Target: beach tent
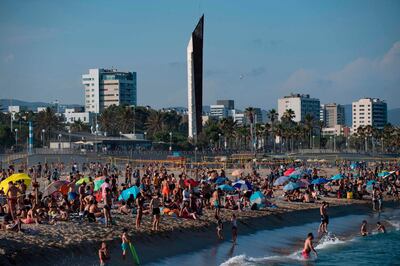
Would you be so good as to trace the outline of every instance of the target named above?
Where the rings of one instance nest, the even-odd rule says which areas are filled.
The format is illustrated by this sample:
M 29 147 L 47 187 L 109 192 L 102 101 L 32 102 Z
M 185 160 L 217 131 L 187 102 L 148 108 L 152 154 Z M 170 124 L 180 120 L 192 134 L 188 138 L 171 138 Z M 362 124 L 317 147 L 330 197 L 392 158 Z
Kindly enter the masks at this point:
M 282 185 L 287 182 L 290 178 L 291 177 L 286 176 L 282 176 L 277 179 L 275 181 L 273 185 L 275 186 L 279 186 Z
M 291 182 L 290 183 L 284 186 L 283 190 L 288 191 L 294 190 L 299 188 L 300 187 L 297 183 Z
M 45 188 L 43 196 L 48 196 L 58 191 L 65 195 L 67 194 L 70 186 L 70 182 L 63 180 L 57 180 L 59 181 L 55 181 L 50 184 Z
M 14 183 L 18 181 L 23 181 L 27 187 L 31 184 L 31 179 L 27 174 L 23 173 L 18 173 L 10 176 L 4 180 L 0 183 L 0 190 L 3 190 L 5 194 L 6 193 L 8 192 L 8 184 L 11 180 Z
M 308 180 L 306 179 L 301 179 L 296 182 L 299 186 L 301 188 L 307 188 L 310 184 Z
M 87 184 L 90 182 L 89 177 L 84 177 L 80 179 L 74 184 L 79 185 L 80 185 L 84 182 Z
M 217 187 L 224 191 L 233 191 L 236 189 L 231 186 L 226 184 L 224 184 Z
M 259 191 L 257 191 L 253 193 L 250 198 L 250 202 L 253 204 L 255 203 L 259 205 L 260 204 L 262 204 L 265 200 L 265 196 Z
M 122 191 L 120 196 L 119 196 L 118 200 L 128 200 L 132 194 L 133 195 L 135 199 L 140 192 L 140 190 L 137 186 L 133 186 L 129 188 Z
M 240 180 L 238 181 L 234 183 L 233 182 L 233 187 L 236 189 L 243 191 L 248 190 L 252 190 L 252 186 L 249 182 L 242 180 Z
M 320 178 L 314 179 L 311 183 L 311 184 L 318 185 L 327 183 L 328 181 L 327 179 L 319 177 Z
M 332 175 L 331 180 L 339 180 L 344 178 L 345 177 L 341 174 L 337 174 L 333 176 Z
M 284 172 L 284 176 L 288 176 L 296 170 L 294 168 L 290 168 Z
M 190 185 L 193 189 L 193 187 L 197 187 L 199 184 L 199 182 L 194 180 L 194 179 L 191 178 L 189 179 L 184 180 L 184 182 L 185 186 L 189 187 Z

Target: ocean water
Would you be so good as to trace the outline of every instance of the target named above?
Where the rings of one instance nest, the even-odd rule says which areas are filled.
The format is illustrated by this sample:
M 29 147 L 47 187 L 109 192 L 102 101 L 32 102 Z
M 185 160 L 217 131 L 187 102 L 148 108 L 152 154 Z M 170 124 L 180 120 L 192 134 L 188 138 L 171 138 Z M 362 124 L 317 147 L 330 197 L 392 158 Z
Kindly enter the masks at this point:
M 351 215 L 330 219 L 329 234 L 319 237 L 317 231 L 319 222 L 270 230 L 265 230 L 249 235 L 240 236 L 240 224 L 237 245 L 233 245 L 230 241 L 230 236 L 226 235 L 226 242 L 217 242 L 211 247 L 182 255 L 175 256 L 152 262 L 150 265 L 189 265 L 193 266 L 202 265 L 209 266 L 214 265 L 229 266 L 244 265 L 248 266 L 267 265 L 285 266 L 290 265 L 365 265 L 400 265 L 400 209 L 387 209 L 382 214 L 372 213 L 364 215 Z M 309 260 L 304 260 L 300 255 L 305 237 L 311 231 L 315 237 L 314 244 L 318 253 L 318 257 L 313 257 Z M 359 232 L 361 223 L 364 219 L 368 221 L 368 230 L 372 233 L 366 237 L 360 237 Z M 386 227 L 388 233 L 384 234 L 374 231 L 377 221 L 381 221 Z

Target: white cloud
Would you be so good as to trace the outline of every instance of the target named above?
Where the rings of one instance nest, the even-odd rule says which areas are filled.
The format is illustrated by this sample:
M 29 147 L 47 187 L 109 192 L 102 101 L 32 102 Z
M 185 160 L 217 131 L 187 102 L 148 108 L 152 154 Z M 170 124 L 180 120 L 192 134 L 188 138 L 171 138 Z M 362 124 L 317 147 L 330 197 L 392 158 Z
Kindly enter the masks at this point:
M 321 73 L 317 71 L 308 69 L 300 69 L 293 72 L 280 88 L 286 92 L 293 91 L 312 94 L 312 96 L 319 97 L 322 102 L 330 102 L 335 101 L 341 103 L 348 103 L 361 97 L 378 97 L 387 101 L 390 107 L 400 106 L 398 100 L 400 96 L 400 41 L 397 41 L 383 56 L 376 58 L 367 58 L 361 57 L 347 64 L 342 68 L 337 71 L 329 73 Z
M 13 61 L 15 57 L 13 53 L 10 53 L 8 54 L 3 57 L 3 61 L 6 63 L 12 62 Z

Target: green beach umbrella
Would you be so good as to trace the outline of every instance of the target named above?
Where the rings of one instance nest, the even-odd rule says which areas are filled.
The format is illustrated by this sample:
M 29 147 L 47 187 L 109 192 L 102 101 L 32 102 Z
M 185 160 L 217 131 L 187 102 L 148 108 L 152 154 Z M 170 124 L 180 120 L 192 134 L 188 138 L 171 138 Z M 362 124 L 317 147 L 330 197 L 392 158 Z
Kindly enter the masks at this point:
M 95 180 L 94 183 L 94 191 L 98 191 L 101 187 L 101 185 L 106 181 L 102 179 L 98 179 L 100 180 Z
M 89 177 L 84 177 L 80 179 L 74 184 L 79 185 L 80 185 L 84 182 L 87 184 L 90 182 Z

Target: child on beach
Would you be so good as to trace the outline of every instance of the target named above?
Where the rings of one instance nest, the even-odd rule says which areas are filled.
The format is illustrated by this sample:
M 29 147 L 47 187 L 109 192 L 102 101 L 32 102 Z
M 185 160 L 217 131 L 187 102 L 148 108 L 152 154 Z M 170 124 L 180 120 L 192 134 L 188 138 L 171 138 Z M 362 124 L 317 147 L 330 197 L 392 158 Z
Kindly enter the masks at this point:
M 121 246 L 122 250 L 122 256 L 123 260 L 125 260 L 126 254 L 126 252 L 129 247 L 130 240 L 129 239 L 127 235 L 128 229 L 126 228 L 124 228 L 123 231 L 121 238 L 122 242 Z

